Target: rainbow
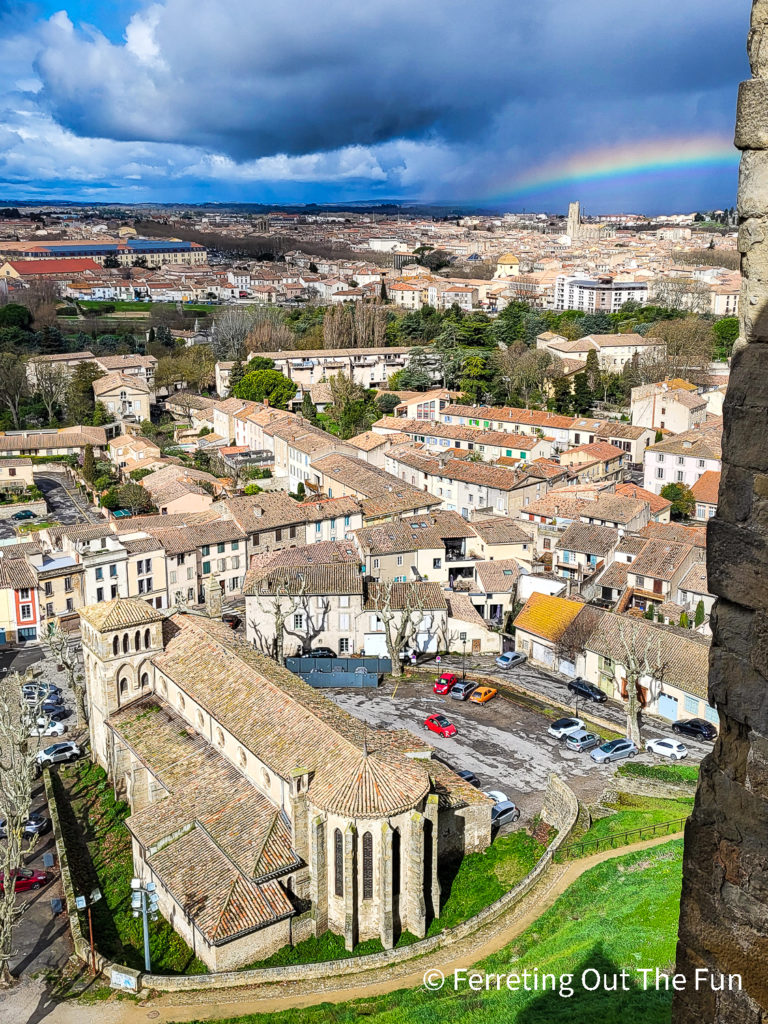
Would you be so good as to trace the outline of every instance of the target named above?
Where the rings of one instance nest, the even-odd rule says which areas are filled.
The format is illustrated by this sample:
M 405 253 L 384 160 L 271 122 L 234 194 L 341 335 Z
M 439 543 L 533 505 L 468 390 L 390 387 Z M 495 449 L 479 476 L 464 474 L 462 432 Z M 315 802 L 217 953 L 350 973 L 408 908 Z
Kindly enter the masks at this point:
M 730 139 L 713 135 L 702 135 L 697 137 L 679 138 L 675 137 L 616 144 L 549 161 L 494 189 L 494 197 L 519 197 L 581 182 L 597 181 L 636 175 L 657 175 L 667 172 L 736 167 L 739 155 Z

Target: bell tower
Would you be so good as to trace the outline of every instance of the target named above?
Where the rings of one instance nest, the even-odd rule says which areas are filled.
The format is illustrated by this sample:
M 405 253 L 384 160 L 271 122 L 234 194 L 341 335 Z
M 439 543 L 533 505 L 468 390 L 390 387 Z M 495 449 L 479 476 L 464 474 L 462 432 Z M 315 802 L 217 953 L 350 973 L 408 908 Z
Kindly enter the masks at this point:
M 83 653 L 87 689 L 91 745 L 94 756 L 105 769 L 109 769 L 111 758 L 109 732 L 105 726 L 106 719 L 122 706 L 143 696 L 152 690 L 154 679 L 152 656 L 163 649 L 163 612 L 136 598 L 117 598 L 110 601 L 86 607 L 80 610 Z

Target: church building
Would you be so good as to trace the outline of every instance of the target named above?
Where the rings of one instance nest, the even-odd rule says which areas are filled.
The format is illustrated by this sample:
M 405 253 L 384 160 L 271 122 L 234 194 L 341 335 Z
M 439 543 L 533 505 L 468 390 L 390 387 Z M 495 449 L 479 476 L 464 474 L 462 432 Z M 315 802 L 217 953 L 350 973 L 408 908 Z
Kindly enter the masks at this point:
M 161 912 L 212 971 L 235 969 L 266 957 L 278 949 L 330 930 L 344 936 L 347 949 L 366 939 L 378 938 L 389 949 L 403 930 L 423 937 L 430 921 L 440 913 L 439 864 L 488 847 L 492 801 L 432 756 L 432 747 L 410 732 L 373 729 L 338 707 L 329 698 L 242 641 L 221 621 L 194 614 L 162 612 L 140 599 L 117 599 L 80 609 L 93 757 L 102 765 L 132 808 L 126 823 L 132 837 L 135 874 L 157 885 Z

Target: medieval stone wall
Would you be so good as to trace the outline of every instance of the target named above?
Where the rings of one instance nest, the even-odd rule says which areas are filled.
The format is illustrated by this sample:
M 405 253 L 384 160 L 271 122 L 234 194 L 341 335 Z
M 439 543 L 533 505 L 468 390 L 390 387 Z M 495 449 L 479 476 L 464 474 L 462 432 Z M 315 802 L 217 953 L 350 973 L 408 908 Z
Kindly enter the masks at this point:
M 720 714 L 721 731 L 713 752 L 703 762 L 694 811 L 686 827 L 683 888 L 676 969 L 689 979 L 685 990 L 674 997 L 675 1024 L 764 1024 L 768 1014 L 768 0 L 754 0 L 748 49 L 753 78 L 740 87 L 735 144 L 743 151 L 739 183 L 739 244 L 743 279 L 741 295 L 742 338 L 736 346 L 724 409 L 723 470 L 717 515 L 708 525 L 708 578 L 711 591 L 719 597 L 714 610 L 709 693 Z M 696 969 L 712 973 L 696 985 Z M 726 979 L 739 975 L 742 988 Z

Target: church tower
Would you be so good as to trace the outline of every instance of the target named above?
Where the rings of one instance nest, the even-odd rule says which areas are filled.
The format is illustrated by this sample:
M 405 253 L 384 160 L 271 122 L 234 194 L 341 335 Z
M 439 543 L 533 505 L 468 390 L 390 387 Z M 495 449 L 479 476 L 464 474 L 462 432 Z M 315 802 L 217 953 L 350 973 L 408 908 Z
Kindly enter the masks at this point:
M 110 772 L 112 767 L 111 735 L 103 723 L 120 707 L 143 696 L 153 689 L 154 670 L 151 657 L 163 649 L 163 612 L 152 607 L 146 601 L 136 598 L 116 598 L 80 609 L 82 642 L 88 700 L 89 722 L 92 752 L 102 766 Z
M 572 241 L 579 237 L 581 222 L 580 201 L 570 202 L 568 210 L 567 227 L 566 233 L 570 237 Z

